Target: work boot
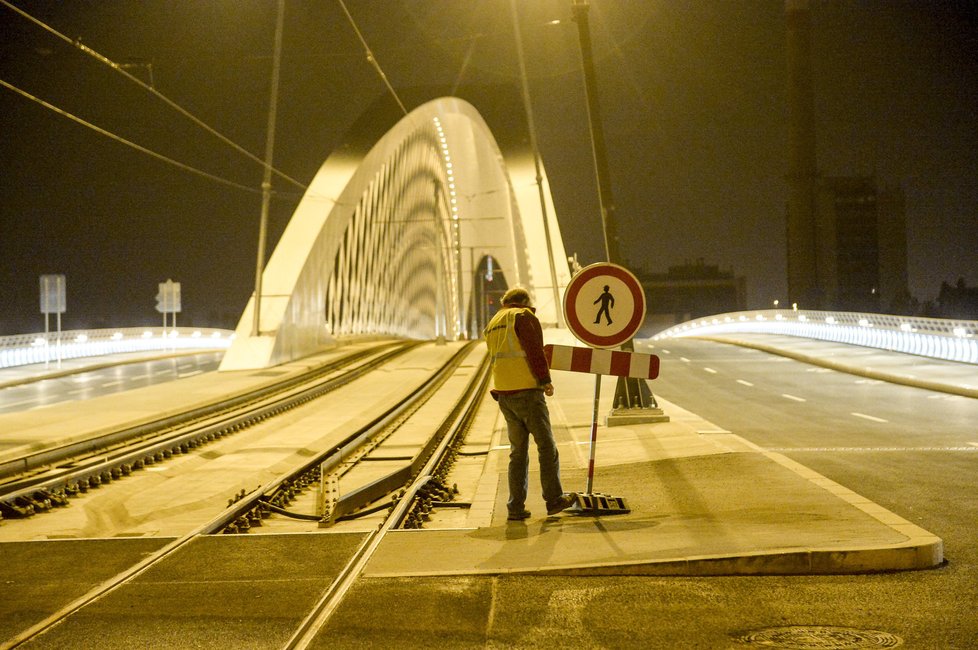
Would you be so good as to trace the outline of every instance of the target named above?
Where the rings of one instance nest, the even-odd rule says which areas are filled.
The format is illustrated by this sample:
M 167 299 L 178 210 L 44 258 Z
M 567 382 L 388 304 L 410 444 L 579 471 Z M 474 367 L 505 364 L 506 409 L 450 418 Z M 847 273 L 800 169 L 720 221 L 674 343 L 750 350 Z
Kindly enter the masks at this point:
M 555 515 L 565 510 L 576 503 L 577 499 L 575 494 L 570 493 L 566 494 L 563 494 L 547 506 L 547 515 Z
M 512 521 L 521 521 L 526 519 L 530 517 L 531 515 L 530 511 L 523 509 L 521 511 L 511 512 L 510 511 L 507 517 L 507 520 Z

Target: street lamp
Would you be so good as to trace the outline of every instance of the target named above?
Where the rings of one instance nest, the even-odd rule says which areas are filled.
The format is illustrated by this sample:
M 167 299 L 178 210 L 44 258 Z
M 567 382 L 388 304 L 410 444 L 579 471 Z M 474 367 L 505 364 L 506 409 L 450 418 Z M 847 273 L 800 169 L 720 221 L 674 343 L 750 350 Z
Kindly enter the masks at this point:
M 261 335 L 260 327 L 262 284 L 262 277 L 264 268 L 271 189 L 271 180 L 278 92 L 284 18 L 284 0 L 278 0 L 271 86 L 266 145 L 266 152 L 262 188 L 262 200 L 256 268 L 254 314 L 252 336 L 257 337 Z
M 605 244 L 607 262 L 622 264 L 615 218 L 615 208 L 611 188 L 609 170 L 597 91 L 588 17 L 589 0 L 572 0 L 573 18 L 578 26 L 589 127 Z M 614 399 L 612 415 L 627 415 L 633 409 L 640 409 L 646 413 L 651 409 L 657 409 L 657 404 L 645 380 L 619 376 Z M 633 342 L 629 340 L 620 347 L 626 351 L 634 350 Z

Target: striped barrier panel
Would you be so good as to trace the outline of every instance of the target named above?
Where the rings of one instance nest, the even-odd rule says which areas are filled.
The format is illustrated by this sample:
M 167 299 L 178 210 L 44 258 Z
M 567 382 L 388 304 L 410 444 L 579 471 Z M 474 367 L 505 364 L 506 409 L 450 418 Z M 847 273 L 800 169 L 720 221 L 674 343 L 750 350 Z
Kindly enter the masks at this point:
M 548 365 L 553 370 L 559 370 L 645 379 L 655 379 L 659 373 L 659 357 L 650 354 L 550 344 L 543 346 Z

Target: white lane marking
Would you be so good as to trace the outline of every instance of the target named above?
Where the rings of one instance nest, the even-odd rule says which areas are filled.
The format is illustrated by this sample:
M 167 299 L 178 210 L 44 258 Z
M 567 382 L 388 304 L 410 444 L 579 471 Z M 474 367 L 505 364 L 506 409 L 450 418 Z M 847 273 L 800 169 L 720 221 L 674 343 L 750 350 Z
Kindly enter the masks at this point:
M 764 451 L 777 452 L 783 453 L 790 452 L 914 452 L 931 451 L 946 452 L 950 451 L 969 452 L 978 452 L 978 447 L 961 447 L 949 446 L 945 447 L 935 446 L 929 447 L 780 447 L 764 448 Z
M 748 381 L 740 379 L 736 380 L 736 382 L 740 384 L 745 386 L 752 387 L 754 386 L 754 384 Z
M 130 380 L 134 380 L 143 379 L 149 378 L 151 376 L 148 374 L 142 374 L 144 375 L 139 375 L 131 377 Z
M 709 373 L 713 374 L 717 374 L 718 371 L 709 367 L 704 367 L 704 370 Z
M 205 371 L 201 370 L 197 370 L 192 372 L 187 373 L 179 374 L 178 375 L 179 378 L 183 378 L 193 376 L 199 374 L 201 374 Z
M 106 388 L 122 384 L 125 382 L 122 380 L 117 380 L 119 381 L 114 381 L 101 384 L 100 387 Z
M 807 400 L 803 398 L 789 394 L 782 394 L 781 396 L 787 399 L 799 402 L 807 402 Z
M 851 415 L 868 420 L 875 422 L 883 423 L 887 423 L 889 421 L 884 419 L 869 415 L 856 412 L 851 412 Z
M 680 357 L 681 362 L 690 363 L 690 361 L 688 358 L 684 357 Z
M 31 399 L 18 401 L 16 402 L 8 402 L 0 403 L 0 407 L 12 407 L 19 406 L 27 404 L 36 404 L 38 400 L 36 397 Z

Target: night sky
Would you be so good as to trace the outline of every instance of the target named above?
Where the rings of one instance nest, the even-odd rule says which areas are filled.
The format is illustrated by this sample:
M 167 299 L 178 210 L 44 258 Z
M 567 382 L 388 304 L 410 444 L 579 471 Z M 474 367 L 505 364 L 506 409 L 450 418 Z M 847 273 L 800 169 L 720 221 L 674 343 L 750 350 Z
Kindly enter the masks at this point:
M 9 90 L 0 87 L 0 335 L 43 330 L 38 297 L 38 275 L 57 272 L 67 275 L 66 329 L 157 324 L 162 319 L 154 310 L 157 285 L 169 278 L 182 283 L 183 310 L 177 324 L 233 327 L 253 288 L 262 169 L 114 71 L 1 5 L 0 79 L 121 137 L 252 190 L 232 187 L 177 169 L 76 124 Z M 776 0 L 592 0 L 590 12 L 604 125 L 624 256 L 632 269 L 657 272 L 698 258 L 747 278 L 749 307 L 766 307 L 785 295 L 786 124 L 783 2 Z M 943 281 L 978 284 L 978 4 L 968 0 L 813 0 L 813 37 L 819 172 L 826 176 L 875 174 L 881 187 L 900 184 L 906 193 L 910 291 L 920 301 L 935 298 Z M 276 3 L 272 0 L 8 0 L 50 26 L 118 63 L 151 63 L 154 88 L 261 159 L 264 155 Z M 346 0 L 347 6 L 394 87 L 410 98 L 409 109 L 454 87 L 460 96 L 485 97 L 485 86 L 519 83 L 509 0 Z M 337 1 L 287 0 L 274 165 L 306 184 L 364 111 L 389 99 Z M 576 25 L 571 20 L 571 0 L 518 0 L 541 151 L 551 182 L 565 245 L 583 264 L 602 260 L 603 249 L 588 136 Z M 269 253 L 298 202 L 300 189 L 276 178 Z M 480 105 L 494 131 L 510 132 L 523 121 L 489 100 Z M 130 72 L 148 82 L 148 66 L 136 66 Z

